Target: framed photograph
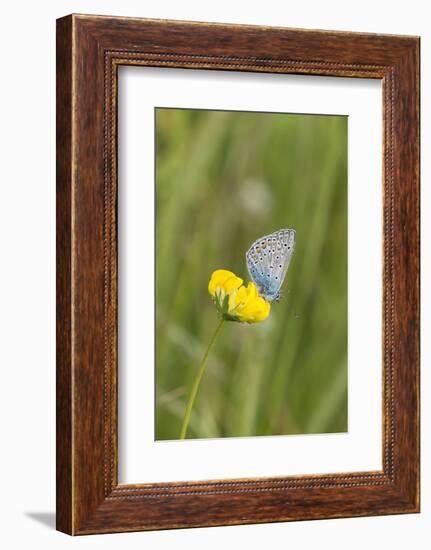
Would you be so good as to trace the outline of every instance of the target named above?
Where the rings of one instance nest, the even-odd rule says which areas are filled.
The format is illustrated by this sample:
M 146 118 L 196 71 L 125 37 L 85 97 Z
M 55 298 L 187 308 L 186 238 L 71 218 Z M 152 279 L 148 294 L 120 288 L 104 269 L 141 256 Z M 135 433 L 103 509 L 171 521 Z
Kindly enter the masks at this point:
M 419 37 L 77 15 L 57 20 L 57 529 L 71 535 L 419 512 Z

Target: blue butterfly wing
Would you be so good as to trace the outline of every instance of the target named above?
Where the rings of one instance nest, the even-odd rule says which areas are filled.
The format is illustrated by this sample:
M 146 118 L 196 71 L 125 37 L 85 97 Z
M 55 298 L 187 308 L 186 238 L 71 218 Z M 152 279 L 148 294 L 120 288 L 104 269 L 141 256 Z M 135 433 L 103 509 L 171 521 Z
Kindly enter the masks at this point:
M 254 242 L 246 254 L 246 262 L 249 273 L 259 292 L 266 300 L 271 301 L 278 299 L 281 286 L 286 275 L 294 249 L 295 243 L 295 231 L 292 229 L 283 229 L 261 238 Z
M 278 231 L 271 236 L 272 245 L 271 258 L 272 274 L 281 286 L 283 283 L 294 251 L 296 232 L 292 229 L 283 229 Z
M 261 258 L 255 250 L 253 250 L 253 245 L 246 255 L 246 261 L 249 274 L 252 280 L 255 284 L 259 292 L 264 288 L 266 282 L 265 277 L 265 268 Z

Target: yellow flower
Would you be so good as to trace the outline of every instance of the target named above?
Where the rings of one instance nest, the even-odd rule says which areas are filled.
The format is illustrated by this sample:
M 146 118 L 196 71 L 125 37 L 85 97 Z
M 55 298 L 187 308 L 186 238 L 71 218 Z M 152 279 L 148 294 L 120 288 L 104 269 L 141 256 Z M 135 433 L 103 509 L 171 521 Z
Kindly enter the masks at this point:
M 266 319 L 270 312 L 270 303 L 265 300 L 259 295 L 256 287 L 253 282 L 249 282 L 247 287 L 243 286 L 233 292 L 229 296 L 229 314 L 236 317 L 238 321 L 242 322 L 253 323 L 260 322 Z
M 223 302 L 225 295 L 230 293 L 238 288 L 243 284 L 243 280 L 235 275 L 235 274 L 227 270 L 217 270 L 213 272 L 213 273 L 209 282 L 208 289 L 209 293 L 215 298 L 219 297 Z
M 212 275 L 208 286 L 208 290 L 214 300 L 216 306 L 223 319 L 233 321 L 252 323 L 260 322 L 264 320 L 268 317 L 270 310 L 270 303 L 265 300 L 259 295 L 256 287 L 253 282 L 249 282 L 247 287 L 243 286 L 243 280 L 230 271 L 224 270 L 217 270 Z

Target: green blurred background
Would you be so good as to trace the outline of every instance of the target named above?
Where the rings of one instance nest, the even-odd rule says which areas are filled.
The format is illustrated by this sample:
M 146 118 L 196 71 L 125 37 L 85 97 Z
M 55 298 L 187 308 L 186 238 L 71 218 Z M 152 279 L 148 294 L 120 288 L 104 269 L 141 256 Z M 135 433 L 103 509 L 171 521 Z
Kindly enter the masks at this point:
M 229 269 L 248 282 L 245 253 L 254 240 L 282 228 L 295 228 L 297 238 L 295 251 L 282 290 L 282 301 L 273 304 L 269 318 L 261 324 L 225 323 L 212 352 L 196 400 L 189 425 L 188 438 L 347 432 L 347 117 L 333 116 L 171 109 L 160 109 L 156 109 L 156 439 L 178 439 L 188 394 L 200 362 L 217 323 L 217 312 L 206 289 L 210 276 L 215 269 Z

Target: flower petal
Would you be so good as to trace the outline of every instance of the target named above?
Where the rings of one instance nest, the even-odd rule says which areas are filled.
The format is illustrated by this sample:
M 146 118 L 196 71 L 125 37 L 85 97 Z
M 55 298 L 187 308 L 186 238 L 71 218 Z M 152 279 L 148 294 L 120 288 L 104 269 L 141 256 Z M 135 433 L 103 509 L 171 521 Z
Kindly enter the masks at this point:
M 266 319 L 270 312 L 270 303 L 264 300 L 259 294 L 256 286 L 253 282 L 249 282 L 247 286 L 243 286 L 243 280 L 228 270 L 215 270 L 212 275 L 208 285 L 208 291 L 213 297 L 217 308 L 222 317 L 228 320 L 241 322 L 254 323 L 262 321 Z
M 263 301 L 259 308 L 256 312 L 253 317 L 253 320 L 247 322 L 260 322 L 264 320 L 268 317 L 271 308 L 270 303 L 266 301 L 262 298 L 259 298 Z
M 216 292 L 219 287 L 223 289 L 227 294 L 238 288 L 243 284 L 243 280 L 238 277 L 233 273 L 227 270 L 217 270 L 213 272 L 208 285 L 208 290 L 211 295 L 215 296 Z

